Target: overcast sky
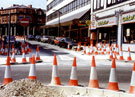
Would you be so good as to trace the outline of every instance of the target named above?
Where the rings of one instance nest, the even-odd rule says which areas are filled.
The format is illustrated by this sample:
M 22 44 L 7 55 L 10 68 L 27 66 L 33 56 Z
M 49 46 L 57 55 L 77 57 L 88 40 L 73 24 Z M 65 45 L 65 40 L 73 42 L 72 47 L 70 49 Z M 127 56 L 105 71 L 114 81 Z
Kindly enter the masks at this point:
M 22 5 L 22 4 L 27 6 L 28 5 L 32 4 L 32 7 L 37 8 L 47 9 L 46 8 L 46 0 L 0 0 L 0 9 L 1 7 L 6 8 L 14 4 L 17 4 Z

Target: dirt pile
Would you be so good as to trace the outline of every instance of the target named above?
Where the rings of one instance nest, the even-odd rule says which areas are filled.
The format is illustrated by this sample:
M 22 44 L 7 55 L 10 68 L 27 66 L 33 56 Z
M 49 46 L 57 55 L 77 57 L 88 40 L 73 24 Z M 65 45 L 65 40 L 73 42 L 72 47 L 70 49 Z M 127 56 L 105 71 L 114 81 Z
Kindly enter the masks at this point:
M 55 90 L 49 87 L 44 85 L 38 81 L 36 80 L 23 79 L 21 80 L 14 81 L 10 83 L 5 86 L 1 86 L 0 89 L 0 97 L 64 97 L 64 96 Z

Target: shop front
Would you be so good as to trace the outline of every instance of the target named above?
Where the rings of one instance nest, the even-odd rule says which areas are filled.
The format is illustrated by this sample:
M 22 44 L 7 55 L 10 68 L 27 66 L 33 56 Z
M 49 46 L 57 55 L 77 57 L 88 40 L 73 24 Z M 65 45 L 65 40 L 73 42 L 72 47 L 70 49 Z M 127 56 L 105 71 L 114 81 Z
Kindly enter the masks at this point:
M 109 17 L 100 19 L 97 20 L 96 29 L 97 27 L 97 42 L 99 43 L 100 42 L 105 43 L 103 42 L 108 43 L 113 44 L 111 43 L 116 44 L 117 42 L 117 27 L 118 29 L 117 24 L 117 18 L 114 16 Z
M 122 14 L 122 18 L 123 32 L 123 36 L 122 34 L 123 39 L 122 44 L 123 42 L 122 46 L 124 51 L 125 49 L 127 52 L 129 46 L 131 50 L 131 51 L 135 51 L 134 47 L 135 49 L 135 11 L 131 11 L 133 12 L 130 12 Z

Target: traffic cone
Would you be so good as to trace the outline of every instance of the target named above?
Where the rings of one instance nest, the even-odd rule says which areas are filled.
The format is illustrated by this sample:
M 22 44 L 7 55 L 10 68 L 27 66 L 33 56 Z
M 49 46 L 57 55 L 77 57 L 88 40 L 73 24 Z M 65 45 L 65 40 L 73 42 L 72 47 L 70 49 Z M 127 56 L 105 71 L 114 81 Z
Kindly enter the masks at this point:
M 92 60 L 91 69 L 90 76 L 89 87 L 92 88 L 99 88 L 99 85 L 97 75 L 96 69 L 95 56 L 92 56 Z
M 117 56 L 114 52 L 113 57 L 116 61 L 117 60 Z
M 90 55 L 91 54 L 90 51 L 90 46 L 88 44 L 88 53 L 86 54 Z
M 68 43 L 68 45 L 67 49 L 70 50 L 70 43 Z
M 5 85 L 13 81 L 12 77 L 11 76 L 11 71 L 10 62 L 10 58 L 11 57 L 7 56 L 7 61 L 6 65 L 4 78 L 3 85 Z
M 54 57 L 54 58 L 52 70 L 52 74 L 51 85 L 61 85 L 61 83 L 58 71 L 57 64 L 57 59 L 55 54 Z
M 83 47 L 84 51 L 84 54 L 86 54 L 86 42 L 84 45 L 84 49 Z
M 102 46 L 102 49 L 101 54 L 104 55 L 104 48 Z
M 112 62 L 112 68 L 111 68 L 109 81 L 108 88 L 106 89 L 117 91 L 119 91 L 119 89 L 116 75 L 116 66 L 115 59 L 113 59 Z
M 22 63 L 26 63 L 27 62 L 25 54 L 25 48 L 23 48 L 23 52 L 22 59 Z
M 124 60 L 123 55 L 122 46 L 120 49 L 120 56 L 119 60 Z
M 98 55 L 97 47 L 95 47 L 95 51 L 94 54 L 97 55 Z
M 110 49 L 110 54 L 109 59 L 113 59 L 112 46 Z
M 14 45 L 12 45 L 11 55 L 12 55 L 15 48 L 14 49 Z
M 110 47 L 108 47 L 107 54 L 110 55 Z
M 15 53 L 15 49 L 13 49 L 12 58 L 11 56 L 11 61 L 12 63 L 16 63 Z
M 32 59 L 31 48 L 29 48 L 29 62 L 32 62 Z
M 39 46 L 37 46 L 36 53 L 36 61 L 39 61 L 40 59 L 39 50 Z
M 129 46 L 128 48 L 128 52 L 127 61 L 131 61 L 132 60 L 130 50 Z
M 132 74 L 130 86 L 129 93 L 134 93 L 135 95 L 135 61 L 134 64 Z
M 36 80 L 37 79 L 36 72 L 35 57 L 34 55 L 32 58 L 32 63 L 30 67 L 30 71 L 29 74 L 28 79 L 32 79 Z
M 78 86 L 78 82 L 77 73 L 77 68 L 76 61 L 76 57 L 74 57 L 74 59 L 72 67 L 70 79 L 69 84 L 71 86 Z
M 77 51 L 80 51 L 81 45 L 80 41 L 78 44 Z
M 117 44 L 116 49 L 116 54 L 119 55 L 119 46 Z
M 7 55 L 8 53 L 7 45 L 5 45 L 5 50 L 4 55 Z

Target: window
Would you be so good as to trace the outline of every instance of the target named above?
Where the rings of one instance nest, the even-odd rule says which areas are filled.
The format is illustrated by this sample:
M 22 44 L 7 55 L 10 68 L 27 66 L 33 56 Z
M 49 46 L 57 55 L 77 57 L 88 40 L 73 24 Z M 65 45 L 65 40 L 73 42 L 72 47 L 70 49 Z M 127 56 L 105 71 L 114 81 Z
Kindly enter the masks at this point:
M 107 0 L 107 7 L 109 7 L 123 2 L 128 1 L 130 0 Z
M 67 5 L 61 8 L 60 11 L 61 12 L 60 15 L 63 15 L 75 10 L 80 8 L 81 7 L 85 6 L 86 5 L 90 4 L 90 0 L 75 0 L 73 1 Z M 58 17 L 58 15 L 57 14 L 53 14 L 56 12 L 53 13 L 48 16 L 47 17 L 47 21 L 49 21 L 53 19 Z M 64 1 L 62 0 L 58 0 L 57 2 L 60 1 Z M 103 1 L 105 0 L 101 0 Z
M 93 6 L 94 11 L 99 10 L 104 8 L 104 0 L 95 0 L 94 5 L 93 3 L 94 8 Z

